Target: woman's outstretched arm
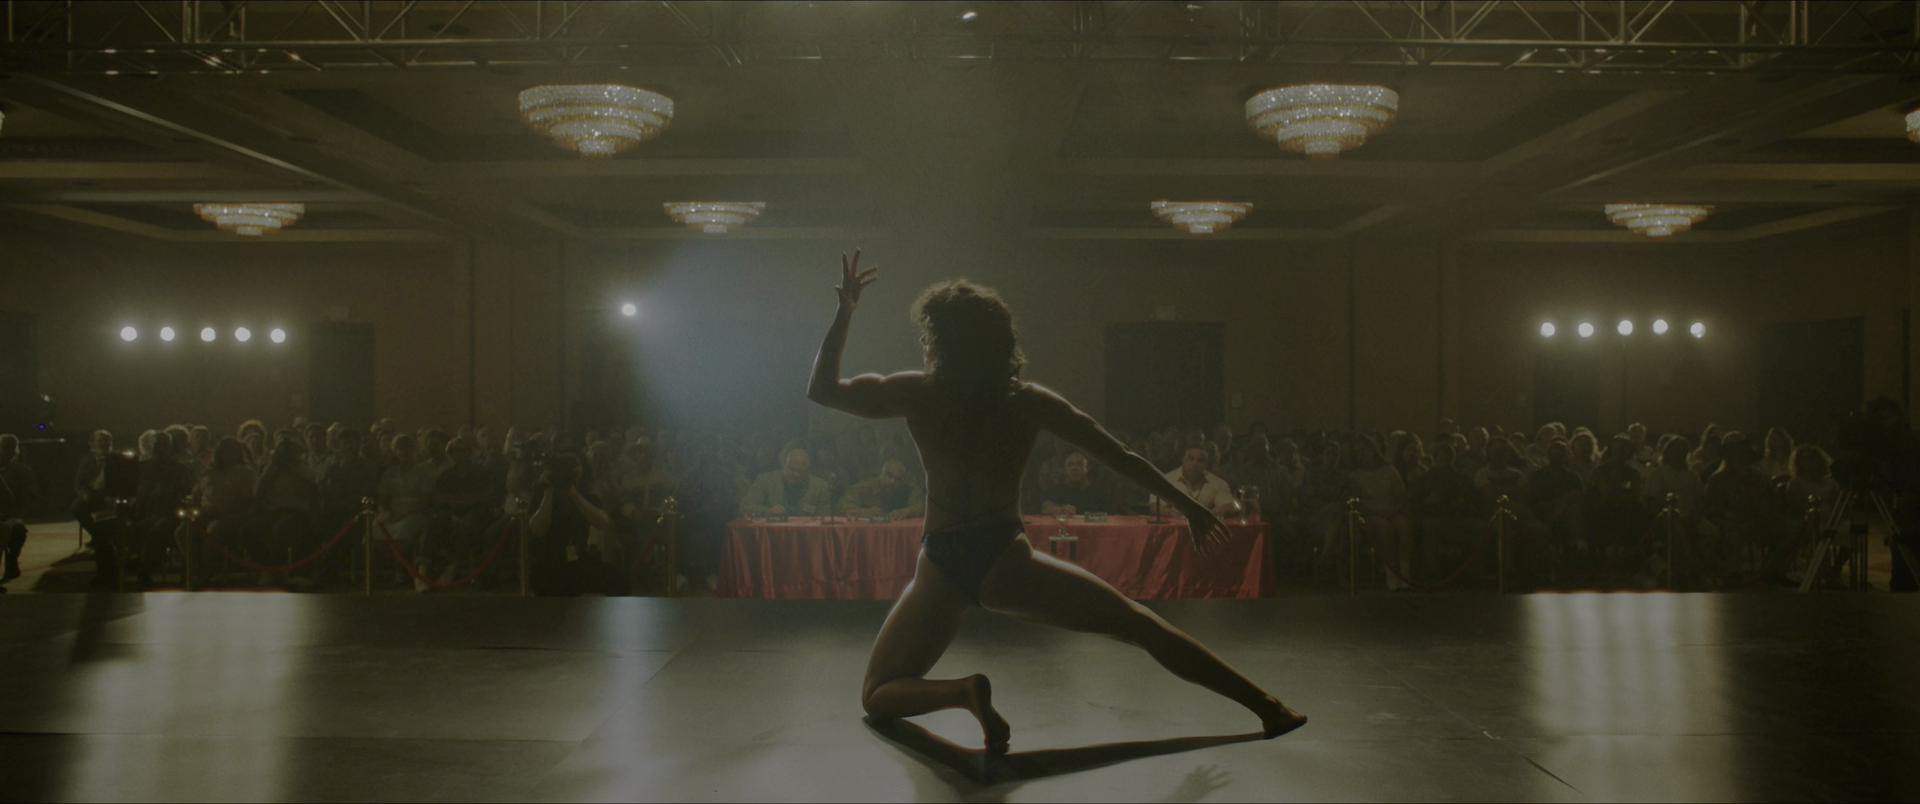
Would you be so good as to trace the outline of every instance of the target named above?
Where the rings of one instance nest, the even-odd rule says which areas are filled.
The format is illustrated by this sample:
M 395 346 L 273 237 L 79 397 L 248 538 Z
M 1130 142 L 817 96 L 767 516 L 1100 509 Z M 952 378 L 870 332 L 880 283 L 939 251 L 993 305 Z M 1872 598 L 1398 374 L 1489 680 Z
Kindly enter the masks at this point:
M 1109 433 L 1091 417 L 1051 390 L 1029 383 L 1034 412 L 1040 425 L 1070 443 L 1087 451 L 1094 458 L 1161 499 L 1174 503 L 1188 519 L 1196 550 L 1203 552 L 1211 545 L 1225 542 L 1230 537 L 1219 517 L 1170 481 L 1145 458 L 1133 452 Z
M 867 418 L 885 418 L 903 415 L 898 401 L 904 384 L 898 381 L 901 375 L 886 377 L 875 374 L 864 374 L 845 381 L 840 376 L 841 360 L 850 328 L 852 316 L 866 287 L 877 281 L 877 268 L 862 272 L 858 268 L 860 253 L 857 249 L 850 260 L 843 252 L 843 272 L 841 285 L 835 289 L 839 297 L 839 306 L 816 359 L 808 393 L 810 400 L 827 407 Z

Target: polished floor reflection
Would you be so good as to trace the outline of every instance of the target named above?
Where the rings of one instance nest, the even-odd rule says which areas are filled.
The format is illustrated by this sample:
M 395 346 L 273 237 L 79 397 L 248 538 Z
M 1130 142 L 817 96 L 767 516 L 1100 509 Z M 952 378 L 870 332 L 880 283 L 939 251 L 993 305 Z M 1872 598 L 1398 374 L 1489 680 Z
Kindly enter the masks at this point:
M 1778 594 L 1293 597 L 1253 601 L 1175 601 L 1154 606 L 1314 720 L 1301 731 L 1270 743 L 1248 738 L 1258 723 L 1234 706 L 1166 675 L 1137 650 L 1096 638 L 1041 630 L 976 612 L 936 674 L 988 673 L 1014 730 L 1013 754 L 986 762 L 975 749 L 980 735 L 965 714 L 942 713 L 902 723 L 867 722 L 856 701 L 861 670 L 886 604 L 712 600 L 308 596 L 231 593 L 0 597 L 0 800 L 930 800 L 1915 800 L 1920 788 L 1920 601 L 1883 595 Z

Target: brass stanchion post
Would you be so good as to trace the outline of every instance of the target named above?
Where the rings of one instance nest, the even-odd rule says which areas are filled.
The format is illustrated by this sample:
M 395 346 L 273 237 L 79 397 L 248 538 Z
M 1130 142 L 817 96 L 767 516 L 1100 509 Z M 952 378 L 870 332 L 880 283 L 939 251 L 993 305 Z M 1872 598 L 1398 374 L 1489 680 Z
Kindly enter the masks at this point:
M 1506 593 L 1507 557 L 1507 551 L 1505 547 L 1506 526 L 1509 515 L 1507 507 L 1509 500 L 1508 496 L 1502 495 L 1496 498 L 1496 509 L 1494 513 L 1496 520 L 1496 547 L 1498 555 L 1497 570 L 1497 587 L 1498 593 L 1502 594 Z
M 1351 498 L 1346 502 L 1347 512 L 1347 529 L 1349 553 L 1349 585 L 1350 597 L 1357 597 L 1357 536 L 1356 532 L 1359 515 L 1357 508 L 1359 502 L 1358 498 Z
M 1677 591 L 1676 581 L 1677 575 L 1677 544 L 1679 537 L 1677 510 L 1677 495 L 1670 493 L 1665 496 L 1665 507 L 1662 514 L 1666 516 L 1667 546 L 1667 561 L 1668 587 L 1669 591 Z
M 199 540 L 195 531 L 194 526 L 199 514 L 198 510 L 183 507 L 177 511 L 177 517 L 180 521 L 180 527 L 185 529 L 185 538 L 180 540 L 181 545 L 183 568 L 182 586 L 188 591 L 197 591 L 196 578 L 197 553 Z
M 376 519 L 377 515 L 375 498 L 368 497 L 362 499 L 363 509 L 360 515 L 364 518 L 363 557 L 363 586 L 365 595 L 371 596 L 373 592 L 373 566 L 374 532 L 377 525 Z
M 523 597 L 529 597 L 531 593 L 530 580 L 530 521 L 527 509 L 530 500 L 519 498 L 516 502 L 516 510 L 513 515 L 514 523 L 518 533 L 518 556 L 519 595 Z
M 666 518 L 666 554 L 665 581 L 668 597 L 676 596 L 675 585 L 679 576 L 677 569 L 677 499 L 670 496 L 663 501 L 664 510 L 663 514 Z

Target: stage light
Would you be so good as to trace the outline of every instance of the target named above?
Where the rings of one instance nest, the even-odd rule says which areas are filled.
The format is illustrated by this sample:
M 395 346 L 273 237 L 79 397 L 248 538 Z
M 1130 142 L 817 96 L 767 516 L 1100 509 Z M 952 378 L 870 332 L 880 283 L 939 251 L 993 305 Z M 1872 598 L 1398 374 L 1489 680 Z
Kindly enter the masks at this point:
M 969 9 L 960 14 L 960 19 L 964 21 L 973 21 L 979 17 L 979 12 Z
M 1553 337 L 1556 333 L 1556 328 L 1554 324 L 1550 322 L 1541 323 L 1540 330 L 1541 337 Z
M 1634 329 L 1633 323 L 1629 320 L 1621 320 L 1618 324 L 1616 328 L 1619 334 L 1623 336 L 1631 335 Z
M 623 303 L 620 307 L 620 313 L 626 317 L 633 317 L 637 316 L 638 308 L 633 302 Z
M 1696 338 L 1703 338 L 1706 333 L 1706 329 L 1703 323 L 1696 322 L 1691 325 L 1689 332 Z
M 1589 338 L 1594 334 L 1595 330 L 1594 326 L 1590 323 L 1586 322 L 1582 322 L 1578 326 L 1577 330 L 1580 337 L 1585 338 Z
M 124 341 L 131 342 L 137 339 L 138 335 L 137 329 L 132 326 L 124 326 L 119 332 L 120 338 Z
M 252 334 L 248 328 L 244 327 L 239 327 L 234 330 L 234 336 L 236 340 L 243 343 L 249 341 Z
M 1669 328 L 1668 323 L 1663 319 L 1656 319 L 1651 326 L 1655 335 L 1665 335 Z
M 287 335 L 283 328 L 275 328 L 270 331 L 269 336 L 272 342 L 278 344 L 286 342 Z
M 217 333 L 215 329 L 211 327 L 204 327 L 200 333 L 200 337 L 203 342 L 212 342 L 217 338 Z
M 159 332 L 159 336 L 164 341 L 171 342 L 175 339 L 176 333 L 172 327 L 162 327 Z

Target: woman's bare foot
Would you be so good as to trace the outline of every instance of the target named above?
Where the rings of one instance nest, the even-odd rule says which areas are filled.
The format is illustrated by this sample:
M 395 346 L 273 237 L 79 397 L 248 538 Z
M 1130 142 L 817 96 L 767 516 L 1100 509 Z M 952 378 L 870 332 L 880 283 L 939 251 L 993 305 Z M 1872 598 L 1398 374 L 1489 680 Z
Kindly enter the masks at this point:
M 1292 710 L 1273 698 L 1269 698 L 1267 711 L 1260 712 L 1263 724 L 1263 739 L 1272 739 L 1290 732 L 1306 724 L 1309 720 L 1306 716 Z
M 993 753 L 1005 753 L 1008 749 L 1010 738 L 1010 724 L 992 707 L 992 694 L 990 681 L 985 675 L 976 674 L 966 679 L 968 686 L 967 708 L 982 725 L 986 751 Z

